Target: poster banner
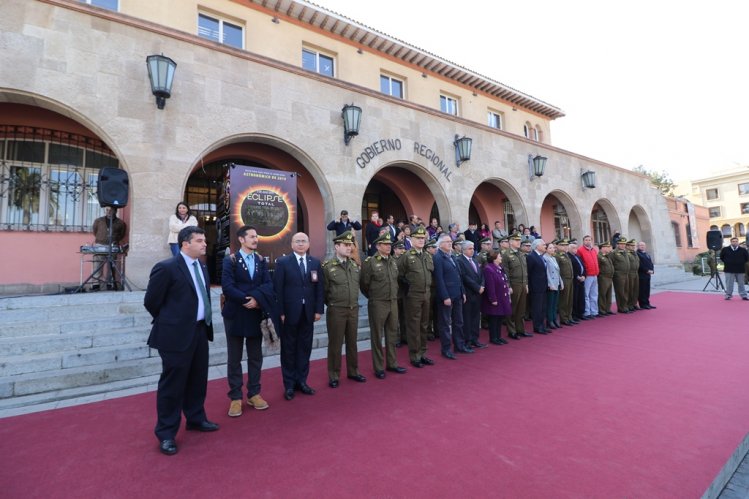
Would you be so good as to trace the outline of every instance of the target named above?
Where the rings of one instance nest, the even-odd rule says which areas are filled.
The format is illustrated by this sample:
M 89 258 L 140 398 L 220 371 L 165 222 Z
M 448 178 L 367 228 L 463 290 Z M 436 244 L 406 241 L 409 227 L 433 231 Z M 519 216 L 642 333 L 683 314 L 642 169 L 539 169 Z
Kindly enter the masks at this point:
M 240 248 L 236 235 L 237 230 L 244 225 L 250 225 L 256 228 L 259 236 L 258 253 L 268 260 L 272 269 L 276 259 L 291 251 L 291 237 L 296 232 L 297 190 L 295 173 L 234 164 L 230 168 L 230 202 L 231 224 L 230 229 L 231 251 L 235 252 Z
M 686 205 L 687 209 L 689 225 L 690 232 L 692 245 L 693 248 L 700 248 L 698 233 L 697 229 L 698 229 L 695 212 L 694 205 L 690 202 L 686 200 Z

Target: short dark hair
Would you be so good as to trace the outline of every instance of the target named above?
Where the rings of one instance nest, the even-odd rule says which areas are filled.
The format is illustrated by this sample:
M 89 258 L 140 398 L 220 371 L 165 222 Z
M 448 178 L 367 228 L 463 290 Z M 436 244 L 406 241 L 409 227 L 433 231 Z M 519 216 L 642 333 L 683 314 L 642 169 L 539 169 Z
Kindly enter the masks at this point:
M 204 229 L 196 226 L 189 226 L 180 230 L 178 237 L 178 244 L 181 249 L 184 242 L 188 242 L 188 243 L 192 240 L 193 234 L 205 234 Z
M 245 237 L 248 231 L 253 230 L 257 231 L 257 230 L 254 226 L 244 225 L 237 231 L 237 237 Z
M 496 260 L 497 256 L 501 254 L 501 252 L 497 250 L 492 250 L 488 252 L 487 259 L 487 263 L 492 263 Z

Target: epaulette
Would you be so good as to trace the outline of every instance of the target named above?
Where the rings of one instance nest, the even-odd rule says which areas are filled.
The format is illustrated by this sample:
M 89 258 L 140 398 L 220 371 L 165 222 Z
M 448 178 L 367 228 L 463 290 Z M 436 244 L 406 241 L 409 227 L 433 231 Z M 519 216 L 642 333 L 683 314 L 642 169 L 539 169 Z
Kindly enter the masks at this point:
M 373 257 L 369 256 L 365 258 L 364 262 L 367 262 Z
M 412 249 L 409 250 L 409 253 L 413 255 L 417 255 L 419 254 L 417 250 L 412 248 Z

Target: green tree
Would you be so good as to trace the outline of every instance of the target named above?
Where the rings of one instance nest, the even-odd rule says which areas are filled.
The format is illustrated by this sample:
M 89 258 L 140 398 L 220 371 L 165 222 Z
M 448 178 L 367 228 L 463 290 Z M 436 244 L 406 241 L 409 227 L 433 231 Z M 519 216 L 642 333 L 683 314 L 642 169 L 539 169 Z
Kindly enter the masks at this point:
M 636 172 L 641 173 L 649 177 L 651 182 L 663 195 L 672 196 L 674 193 L 675 184 L 668 173 L 664 170 L 660 171 L 650 170 L 641 165 L 633 169 Z

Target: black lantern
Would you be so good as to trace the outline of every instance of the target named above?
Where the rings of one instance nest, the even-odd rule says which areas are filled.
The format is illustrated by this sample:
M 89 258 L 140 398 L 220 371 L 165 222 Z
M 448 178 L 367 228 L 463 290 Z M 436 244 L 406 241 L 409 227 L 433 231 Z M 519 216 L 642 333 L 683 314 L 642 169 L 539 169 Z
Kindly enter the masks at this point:
M 544 175 L 547 159 L 547 158 L 540 155 L 536 155 L 535 157 L 531 154 L 528 155 L 529 177 L 531 181 L 536 177 L 540 177 Z
M 348 145 L 352 137 L 357 136 L 359 133 L 362 111 L 363 110 L 359 107 L 352 104 L 350 105 L 344 105 L 342 112 L 342 116 L 344 124 L 344 140 L 346 145 Z
M 583 187 L 592 189 L 595 188 L 595 172 L 590 170 L 581 173 Z
M 457 135 L 455 135 L 454 145 L 455 149 L 456 161 L 458 168 L 462 163 L 471 159 L 472 139 L 464 136 L 462 138 Z
M 158 109 L 163 109 L 165 105 L 166 99 L 170 97 L 174 75 L 177 64 L 171 59 L 163 55 L 151 55 L 147 57 L 147 66 L 152 92 L 156 99 Z

